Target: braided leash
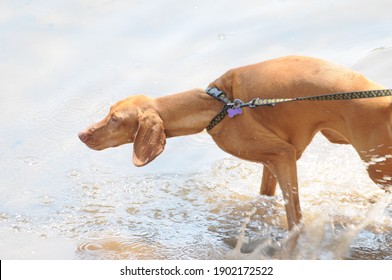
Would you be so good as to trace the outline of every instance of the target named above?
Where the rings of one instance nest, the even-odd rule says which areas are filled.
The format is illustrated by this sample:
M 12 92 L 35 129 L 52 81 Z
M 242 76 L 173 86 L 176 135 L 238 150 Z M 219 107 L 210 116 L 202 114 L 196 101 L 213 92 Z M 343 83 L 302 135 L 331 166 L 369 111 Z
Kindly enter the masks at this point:
M 322 95 L 290 98 L 278 98 L 270 99 L 256 98 L 246 103 L 242 102 L 239 98 L 232 101 L 226 96 L 224 92 L 215 87 L 209 87 L 206 89 L 206 93 L 225 104 L 225 105 L 219 114 L 212 120 L 207 128 L 207 131 L 211 129 L 219 123 L 228 113 L 231 118 L 237 115 L 242 113 L 242 108 L 247 107 L 254 108 L 260 106 L 274 106 L 279 103 L 289 102 L 296 101 L 320 101 L 343 100 L 347 100 L 369 98 L 381 97 L 388 96 L 392 96 L 392 89 L 371 90 L 365 91 L 350 92 L 346 92 Z

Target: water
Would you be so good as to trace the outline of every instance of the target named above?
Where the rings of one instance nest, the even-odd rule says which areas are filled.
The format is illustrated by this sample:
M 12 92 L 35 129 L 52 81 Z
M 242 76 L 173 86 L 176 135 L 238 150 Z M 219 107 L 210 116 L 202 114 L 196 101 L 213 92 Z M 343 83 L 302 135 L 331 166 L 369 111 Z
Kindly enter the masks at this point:
M 0 110 L 0 259 L 260 259 L 281 258 L 287 233 L 286 219 L 281 194 L 271 198 L 258 195 L 262 166 L 236 159 L 220 151 L 206 133 L 169 140 L 163 154 L 148 166 L 139 169 L 131 165 L 132 145 L 96 152 L 88 149 L 77 139 L 77 132 L 103 117 L 112 103 L 129 95 L 143 93 L 154 97 L 198 87 L 203 87 L 230 68 L 288 54 L 311 55 L 334 61 L 358 70 L 387 87 L 391 87 L 392 23 L 388 15 L 392 4 L 388 1 L 325 1 L 321 4 L 314 1 L 195 1 L 0 1 Z M 392 259 L 392 199 L 371 182 L 359 157 L 350 146 L 330 144 L 318 134 L 298 164 L 301 202 L 305 220 L 297 250 L 289 257 L 299 259 Z

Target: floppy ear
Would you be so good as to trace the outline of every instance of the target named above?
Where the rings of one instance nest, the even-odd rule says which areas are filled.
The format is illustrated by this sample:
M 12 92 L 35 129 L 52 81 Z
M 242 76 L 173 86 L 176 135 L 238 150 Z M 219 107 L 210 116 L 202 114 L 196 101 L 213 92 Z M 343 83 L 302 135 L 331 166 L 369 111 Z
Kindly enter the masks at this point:
M 136 134 L 134 144 L 133 161 L 134 165 L 140 167 L 145 165 L 154 160 L 157 156 L 161 154 L 164 149 L 166 142 L 166 136 L 164 130 L 163 121 L 155 110 L 148 110 L 139 115 L 139 128 Z

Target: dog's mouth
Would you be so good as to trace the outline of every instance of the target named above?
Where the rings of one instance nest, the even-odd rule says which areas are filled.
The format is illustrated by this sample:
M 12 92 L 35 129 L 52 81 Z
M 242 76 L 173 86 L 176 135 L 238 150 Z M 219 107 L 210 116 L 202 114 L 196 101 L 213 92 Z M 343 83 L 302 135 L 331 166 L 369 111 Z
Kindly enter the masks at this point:
M 114 140 L 116 139 L 111 139 L 97 138 L 90 133 L 89 133 L 82 132 L 78 135 L 80 140 L 90 148 L 98 151 L 103 150 L 109 148 L 117 147 L 123 144 L 129 143 L 131 142 L 130 140 L 124 143 L 120 141 Z
M 99 151 L 106 149 L 108 147 L 105 147 L 101 145 L 94 143 L 86 143 L 86 144 L 89 148 L 94 150 Z
M 96 141 L 94 137 L 93 137 L 91 133 L 85 132 L 83 131 L 78 134 L 79 139 L 84 143 L 90 148 L 94 150 L 100 150 L 104 149 L 103 145 L 102 145 Z
M 83 143 L 87 144 L 85 145 L 91 149 L 99 151 L 104 149 L 107 147 L 105 147 L 99 143 L 97 143 L 94 141 L 87 141 Z

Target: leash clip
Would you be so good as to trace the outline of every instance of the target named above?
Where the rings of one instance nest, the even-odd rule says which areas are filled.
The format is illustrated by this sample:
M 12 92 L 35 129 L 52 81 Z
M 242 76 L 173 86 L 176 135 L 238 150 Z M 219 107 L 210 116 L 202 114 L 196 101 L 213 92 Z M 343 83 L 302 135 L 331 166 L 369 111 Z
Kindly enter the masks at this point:
M 254 98 L 253 101 L 252 99 L 250 103 L 249 101 L 249 107 L 251 108 L 255 108 L 257 106 L 256 103 L 257 102 L 259 101 L 259 98 Z

